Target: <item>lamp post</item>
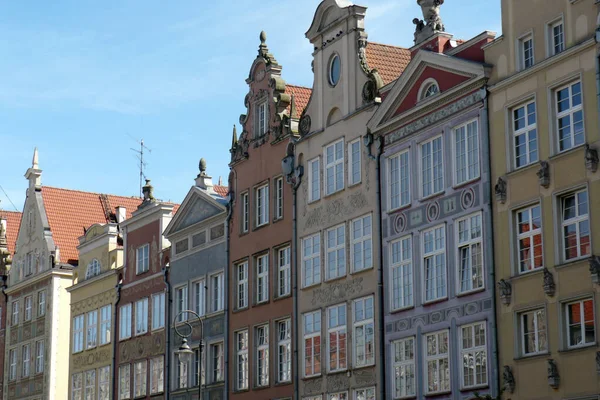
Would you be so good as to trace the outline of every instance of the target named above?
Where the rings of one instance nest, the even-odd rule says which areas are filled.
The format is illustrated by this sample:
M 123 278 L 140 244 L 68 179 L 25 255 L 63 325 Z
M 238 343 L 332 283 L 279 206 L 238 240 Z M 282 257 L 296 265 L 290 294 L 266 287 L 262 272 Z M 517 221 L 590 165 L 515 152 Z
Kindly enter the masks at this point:
M 199 314 L 191 310 L 183 310 L 176 315 L 173 322 L 175 333 L 182 339 L 182 343 L 179 348 L 175 352 L 181 365 L 190 362 L 194 353 L 190 347 L 187 339 L 192 335 L 194 327 L 192 326 L 191 322 L 198 321 L 200 329 L 199 350 L 198 374 L 199 400 L 202 400 L 202 362 L 203 340 L 203 322 Z M 185 334 L 181 333 L 177 325 L 179 317 L 184 314 L 190 314 L 196 318 L 190 322 L 189 318 L 182 322 L 189 327 L 189 333 Z

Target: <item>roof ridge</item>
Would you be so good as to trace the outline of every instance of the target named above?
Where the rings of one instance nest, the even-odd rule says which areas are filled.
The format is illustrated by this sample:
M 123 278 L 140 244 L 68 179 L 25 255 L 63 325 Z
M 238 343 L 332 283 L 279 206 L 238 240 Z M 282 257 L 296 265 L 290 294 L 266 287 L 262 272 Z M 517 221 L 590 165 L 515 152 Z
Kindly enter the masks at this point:
M 373 44 L 381 46 L 389 47 L 399 49 L 405 50 L 409 51 L 410 49 L 405 47 L 394 45 L 387 44 L 373 41 L 371 41 L 370 40 L 366 42 L 369 44 Z
M 95 192 L 76 189 L 63 188 L 43 185 L 42 188 L 42 192 L 44 188 L 48 188 L 52 189 L 69 191 L 74 192 L 89 194 L 100 196 L 103 195 L 118 197 L 121 197 L 131 199 L 141 199 L 140 197 L 136 196 L 127 196 L 108 193 Z

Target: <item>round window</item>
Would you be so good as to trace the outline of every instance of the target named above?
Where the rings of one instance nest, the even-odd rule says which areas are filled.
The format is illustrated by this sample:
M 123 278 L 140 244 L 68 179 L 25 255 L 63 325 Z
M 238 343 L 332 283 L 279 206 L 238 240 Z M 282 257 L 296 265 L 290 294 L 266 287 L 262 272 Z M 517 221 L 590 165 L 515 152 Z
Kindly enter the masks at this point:
M 329 81 L 331 85 L 336 86 L 339 81 L 341 73 L 341 62 L 339 57 L 336 53 L 332 58 L 330 62 L 329 73 Z
M 432 96 L 438 93 L 439 93 L 439 88 L 436 83 L 431 83 L 427 88 L 424 95 L 425 98 Z

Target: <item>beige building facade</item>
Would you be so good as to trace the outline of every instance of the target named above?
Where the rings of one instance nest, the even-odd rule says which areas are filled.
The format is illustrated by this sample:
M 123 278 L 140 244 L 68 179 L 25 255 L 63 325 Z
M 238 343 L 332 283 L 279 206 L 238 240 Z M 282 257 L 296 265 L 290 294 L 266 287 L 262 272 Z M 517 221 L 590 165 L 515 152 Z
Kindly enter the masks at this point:
M 598 150 L 600 146 L 597 93 L 597 50 L 594 38 L 597 26 L 598 4 L 593 0 L 528 1 L 502 0 L 502 36 L 484 47 L 486 62 L 494 66 L 489 83 L 489 113 L 491 160 L 491 179 L 495 183 L 493 220 L 494 226 L 495 279 L 498 286 L 497 303 L 499 359 L 504 398 L 521 399 L 597 399 L 600 388 L 599 318 L 600 274 L 600 172 L 598 168 Z

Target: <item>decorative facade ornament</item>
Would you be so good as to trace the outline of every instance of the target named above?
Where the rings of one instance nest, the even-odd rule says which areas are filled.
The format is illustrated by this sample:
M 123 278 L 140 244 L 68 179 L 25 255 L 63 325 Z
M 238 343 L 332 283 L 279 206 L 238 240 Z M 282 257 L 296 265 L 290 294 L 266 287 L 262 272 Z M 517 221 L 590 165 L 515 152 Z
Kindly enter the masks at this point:
M 363 31 L 357 32 L 358 54 L 359 61 L 362 71 L 366 74 L 369 79 L 363 86 L 362 91 L 362 98 L 364 103 L 368 103 L 374 101 L 379 95 L 380 88 L 384 86 L 383 80 L 376 69 L 371 69 L 368 64 L 366 54 L 366 48 L 368 44 L 367 37 L 367 33 Z
M 515 385 L 515 380 L 510 366 L 505 365 L 504 367 L 503 376 L 503 389 L 511 394 L 514 393 Z
M 593 256 L 589 258 L 589 269 L 592 276 L 592 282 L 598 284 L 600 284 L 600 257 L 598 256 Z
M 309 115 L 305 114 L 303 114 L 300 119 L 299 128 L 299 130 L 301 135 L 305 135 L 309 133 L 311 128 L 311 119 Z
M 553 389 L 557 389 L 559 386 L 560 382 L 560 378 L 556 364 L 554 360 L 552 359 L 548 359 L 548 383 Z
M 444 2 L 444 0 L 417 0 L 418 5 L 421 7 L 423 15 L 423 20 L 416 18 L 412 19 L 415 26 L 414 40 L 415 44 L 419 44 L 437 32 L 443 32 L 445 29 L 443 22 L 440 16 L 440 7 Z
M 593 173 L 597 171 L 599 160 L 598 152 L 595 148 L 591 148 L 586 142 L 585 147 L 585 163 L 586 169 Z
M 505 178 L 501 177 L 499 177 L 495 186 L 495 195 L 496 201 L 498 201 L 502 204 L 506 203 L 507 193 L 507 184 Z
M 147 183 L 143 186 L 142 191 L 143 195 L 143 199 L 142 203 L 138 206 L 138 210 L 139 209 L 147 205 L 156 201 L 156 200 L 153 195 L 153 187 L 150 183 L 150 179 L 146 179 L 145 182 Z
M 542 167 L 538 170 L 537 175 L 538 176 L 540 185 L 544 187 L 544 188 L 548 188 L 550 184 L 550 166 L 548 161 L 540 161 L 540 166 Z
M 544 276 L 543 281 L 543 288 L 545 293 L 550 296 L 554 296 L 556 288 L 555 285 L 553 274 L 546 268 L 544 268 L 543 271 Z
M 512 287 L 511 283 L 503 279 L 501 279 L 498 283 L 499 290 L 500 292 L 500 296 L 503 304 L 508 305 L 510 304 L 511 300 L 512 291 Z

